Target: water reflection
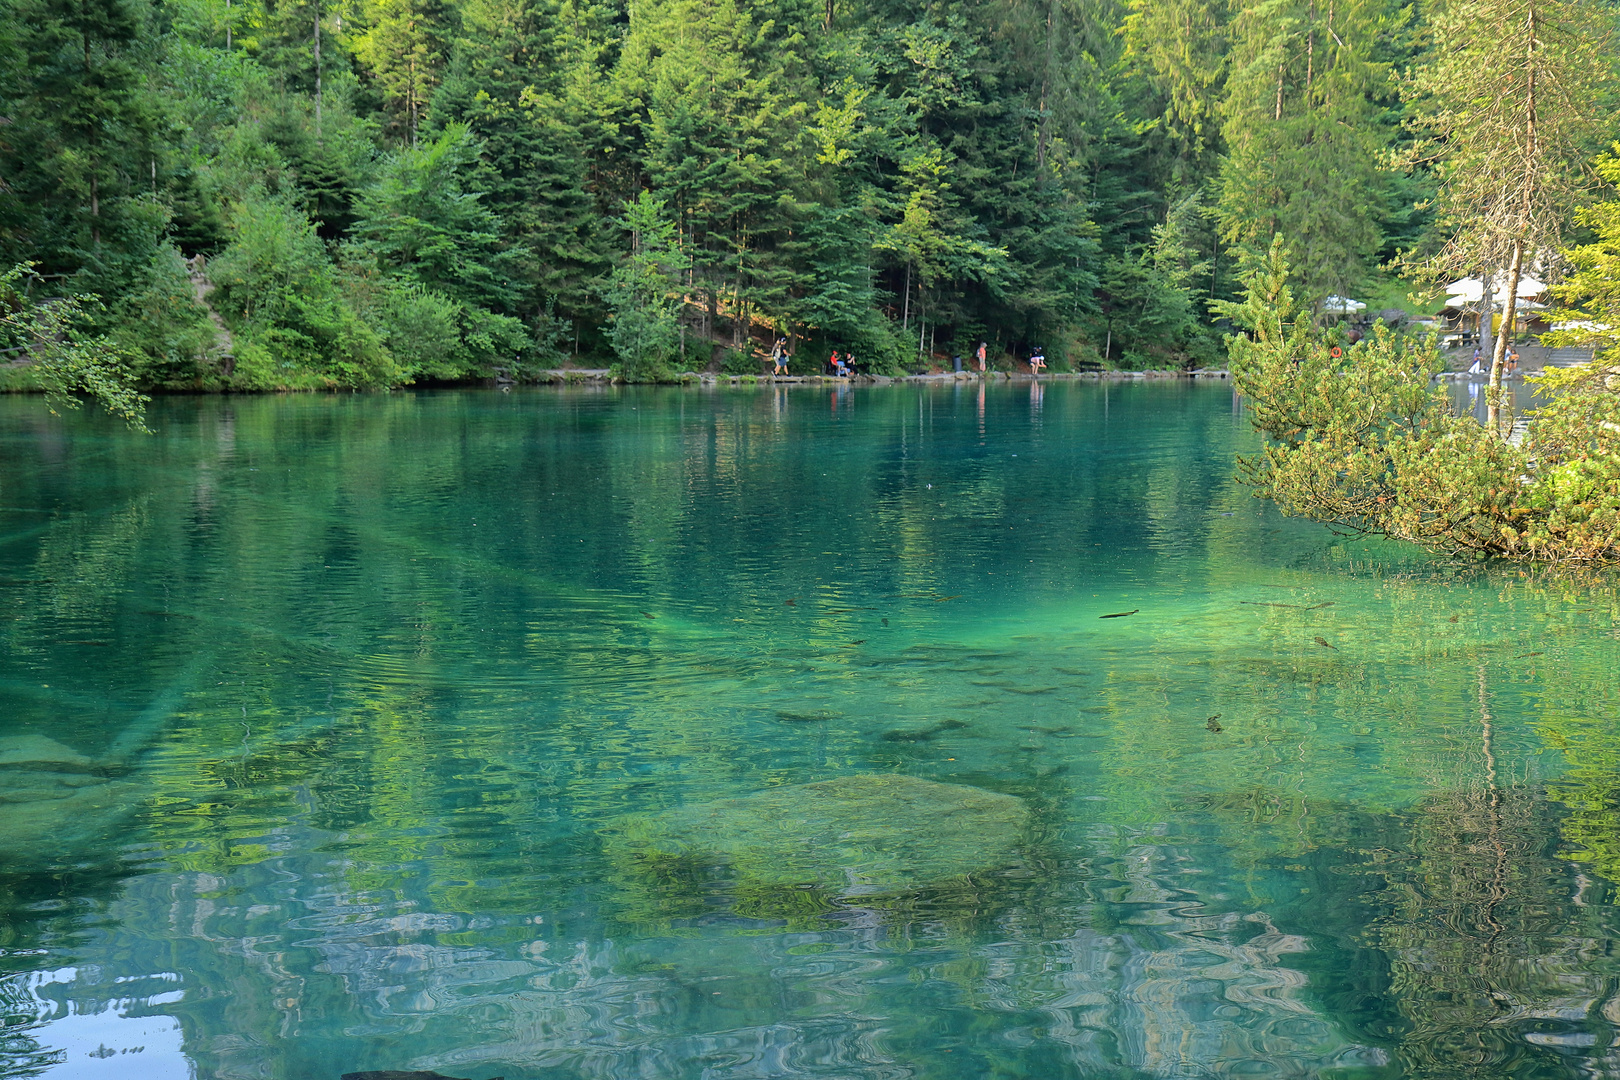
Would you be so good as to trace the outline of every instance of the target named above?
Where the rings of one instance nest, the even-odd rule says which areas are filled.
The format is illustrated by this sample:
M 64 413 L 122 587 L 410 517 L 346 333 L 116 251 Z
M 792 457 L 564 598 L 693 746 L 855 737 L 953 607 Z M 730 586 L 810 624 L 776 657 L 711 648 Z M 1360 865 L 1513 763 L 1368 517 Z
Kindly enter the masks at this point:
M 145 441 L 73 417 L 42 433 L 31 402 L 0 401 L 0 433 L 16 459 L 0 516 L 0 830 L 7 1068 L 66 1074 L 140 1060 L 138 1076 L 322 1077 L 359 1069 L 420 1068 L 470 1076 L 1602 1076 L 1616 1073 L 1612 885 L 1620 863 L 1620 743 L 1613 734 L 1620 609 L 1612 585 L 1449 566 L 1277 518 L 1230 482 L 1230 454 L 1248 435 L 1224 385 L 971 387 L 967 389 L 602 391 L 160 402 L 164 435 Z M 1028 823 L 954 860 L 947 881 L 820 877 L 783 855 L 791 881 L 747 871 L 732 848 L 659 863 L 614 849 L 613 828 L 629 816 L 680 822 L 703 808 L 851 776 L 894 776 L 1018 799 Z M 813 865 L 859 829 L 783 834 Z

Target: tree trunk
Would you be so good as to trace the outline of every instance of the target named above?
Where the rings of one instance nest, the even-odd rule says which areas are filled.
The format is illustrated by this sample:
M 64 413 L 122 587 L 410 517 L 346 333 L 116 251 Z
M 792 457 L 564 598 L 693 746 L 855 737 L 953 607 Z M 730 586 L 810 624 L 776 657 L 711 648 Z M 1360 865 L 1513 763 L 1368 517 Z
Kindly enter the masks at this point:
M 715 334 L 719 315 L 718 308 L 718 288 L 706 272 L 705 277 L 705 296 L 706 302 L 704 335 L 706 343 L 711 343 Z
M 322 76 L 320 26 L 320 7 L 317 2 L 314 13 L 313 54 L 315 69 L 315 130 L 318 148 L 322 143 Z
M 88 132 L 90 176 L 90 203 L 92 243 L 98 247 L 100 243 L 99 220 L 99 192 L 98 179 L 95 172 L 97 161 L 97 148 L 96 129 L 93 123 Z M 92 66 L 90 39 L 87 31 L 82 34 L 83 60 L 84 75 L 86 83 L 90 82 Z M 81 1 L 80 12 L 85 12 L 85 4 Z
M 1047 48 L 1039 104 L 1039 123 L 1037 145 L 1037 169 L 1045 169 L 1049 130 L 1049 119 L 1047 103 L 1048 91 L 1054 64 L 1054 24 L 1058 0 L 1053 0 L 1048 8 L 1046 23 L 1046 44 Z
M 1509 410 L 1509 433 L 1501 431 L 1502 399 L 1502 379 L 1508 345 L 1513 335 L 1516 319 L 1516 308 L 1524 245 L 1522 238 L 1516 238 L 1513 243 L 1513 252 L 1508 273 L 1508 290 L 1505 300 L 1502 327 L 1495 343 L 1487 402 L 1488 406 L 1487 421 L 1492 430 L 1502 437 L 1511 432 L 1511 410 Z
M 1311 98 L 1313 92 L 1314 72 L 1314 26 L 1315 10 L 1314 3 L 1310 5 L 1308 20 L 1310 27 L 1307 31 L 1307 65 L 1305 95 L 1306 107 L 1309 108 L 1313 104 Z
M 1494 356 L 1495 347 L 1492 286 L 1494 282 L 1495 270 L 1488 269 L 1483 272 L 1482 287 L 1481 312 L 1478 325 L 1478 338 L 1479 346 L 1485 356 Z
M 906 278 L 904 290 L 902 327 L 903 331 L 909 330 L 909 325 L 910 290 L 911 280 L 911 266 L 909 261 L 906 268 Z

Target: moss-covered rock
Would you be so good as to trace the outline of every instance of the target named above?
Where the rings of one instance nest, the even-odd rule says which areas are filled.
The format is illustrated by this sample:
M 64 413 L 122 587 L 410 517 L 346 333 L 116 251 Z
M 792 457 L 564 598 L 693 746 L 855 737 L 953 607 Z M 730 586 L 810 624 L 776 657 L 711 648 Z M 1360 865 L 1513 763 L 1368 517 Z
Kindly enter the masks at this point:
M 665 872 L 683 863 L 725 863 L 742 889 L 817 888 L 842 896 L 903 892 L 1014 863 L 1029 816 L 1023 800 L 974 788 L 893 775 L 857 775 L 822 782 L 770 789 L 750 795 L 691 805 L 655 815 L 630 815 L 617 820 L 609 830 L 608 851 L 621 859 L 635 860 L 652 872 Z

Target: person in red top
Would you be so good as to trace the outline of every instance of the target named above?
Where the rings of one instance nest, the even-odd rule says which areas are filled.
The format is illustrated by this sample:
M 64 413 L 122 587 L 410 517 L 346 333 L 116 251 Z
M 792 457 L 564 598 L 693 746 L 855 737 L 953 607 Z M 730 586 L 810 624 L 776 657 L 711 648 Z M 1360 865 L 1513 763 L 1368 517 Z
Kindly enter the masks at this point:
M 978 346 L 975 354 L 978 365 L 978 368 L 981 373 L 986 371 L 987 343 L 982 340 Z

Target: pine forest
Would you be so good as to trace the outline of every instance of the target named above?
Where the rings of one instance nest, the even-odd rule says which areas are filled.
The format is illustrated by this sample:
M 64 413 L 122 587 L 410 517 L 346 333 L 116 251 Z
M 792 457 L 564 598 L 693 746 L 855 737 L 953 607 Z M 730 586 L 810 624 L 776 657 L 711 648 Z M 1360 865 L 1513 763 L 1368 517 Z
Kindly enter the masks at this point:
M 1609 9 L 1521 0 L 859 0 L 5 0 L 0 23 L 0 246 L 11 304 L 71 297 L 83 332 L 113 347 L 140 389 L 366 388 L 528 376 L 561 367 L 606 368 L 633 382 L 704 370 L 758 373 L 758 352 L 784 339 L 796 371 L 816 371 L 836 348 L 869 372 L 895 374 L 971 354 L 984 341 L 993 364 L 1044 352 L 1053 370 L 1175 368 L 1222 362 L 1227 330 L 1211 312 L 1237 296 L 1242 269 L 1283 236 L 1296 295 L 1318 309 L 1332 295 L 1416 313 L 1457 228 L 1446 194 L 1463 174 L 1515 174 L 1519 160 L 1490 150 L 1489 118 L 1457 91 L 1472 69 L 1489 97 L 1492 58 L 1528 56 L 1546 130 L 1570 132 L 1559 242 L 1594 241 L 1580 208 L 1601 201 L 1604 151 L 1620 133 L 1607 100 Z M 1559 61 L 1559 28 L 1600 49 L 1597 66 Z M 1486 272 L 1491 254 L 1463 254 L 1453 272 Z M 1578 67 L 1598 81 L 1571 90 L 1559 76 Z

